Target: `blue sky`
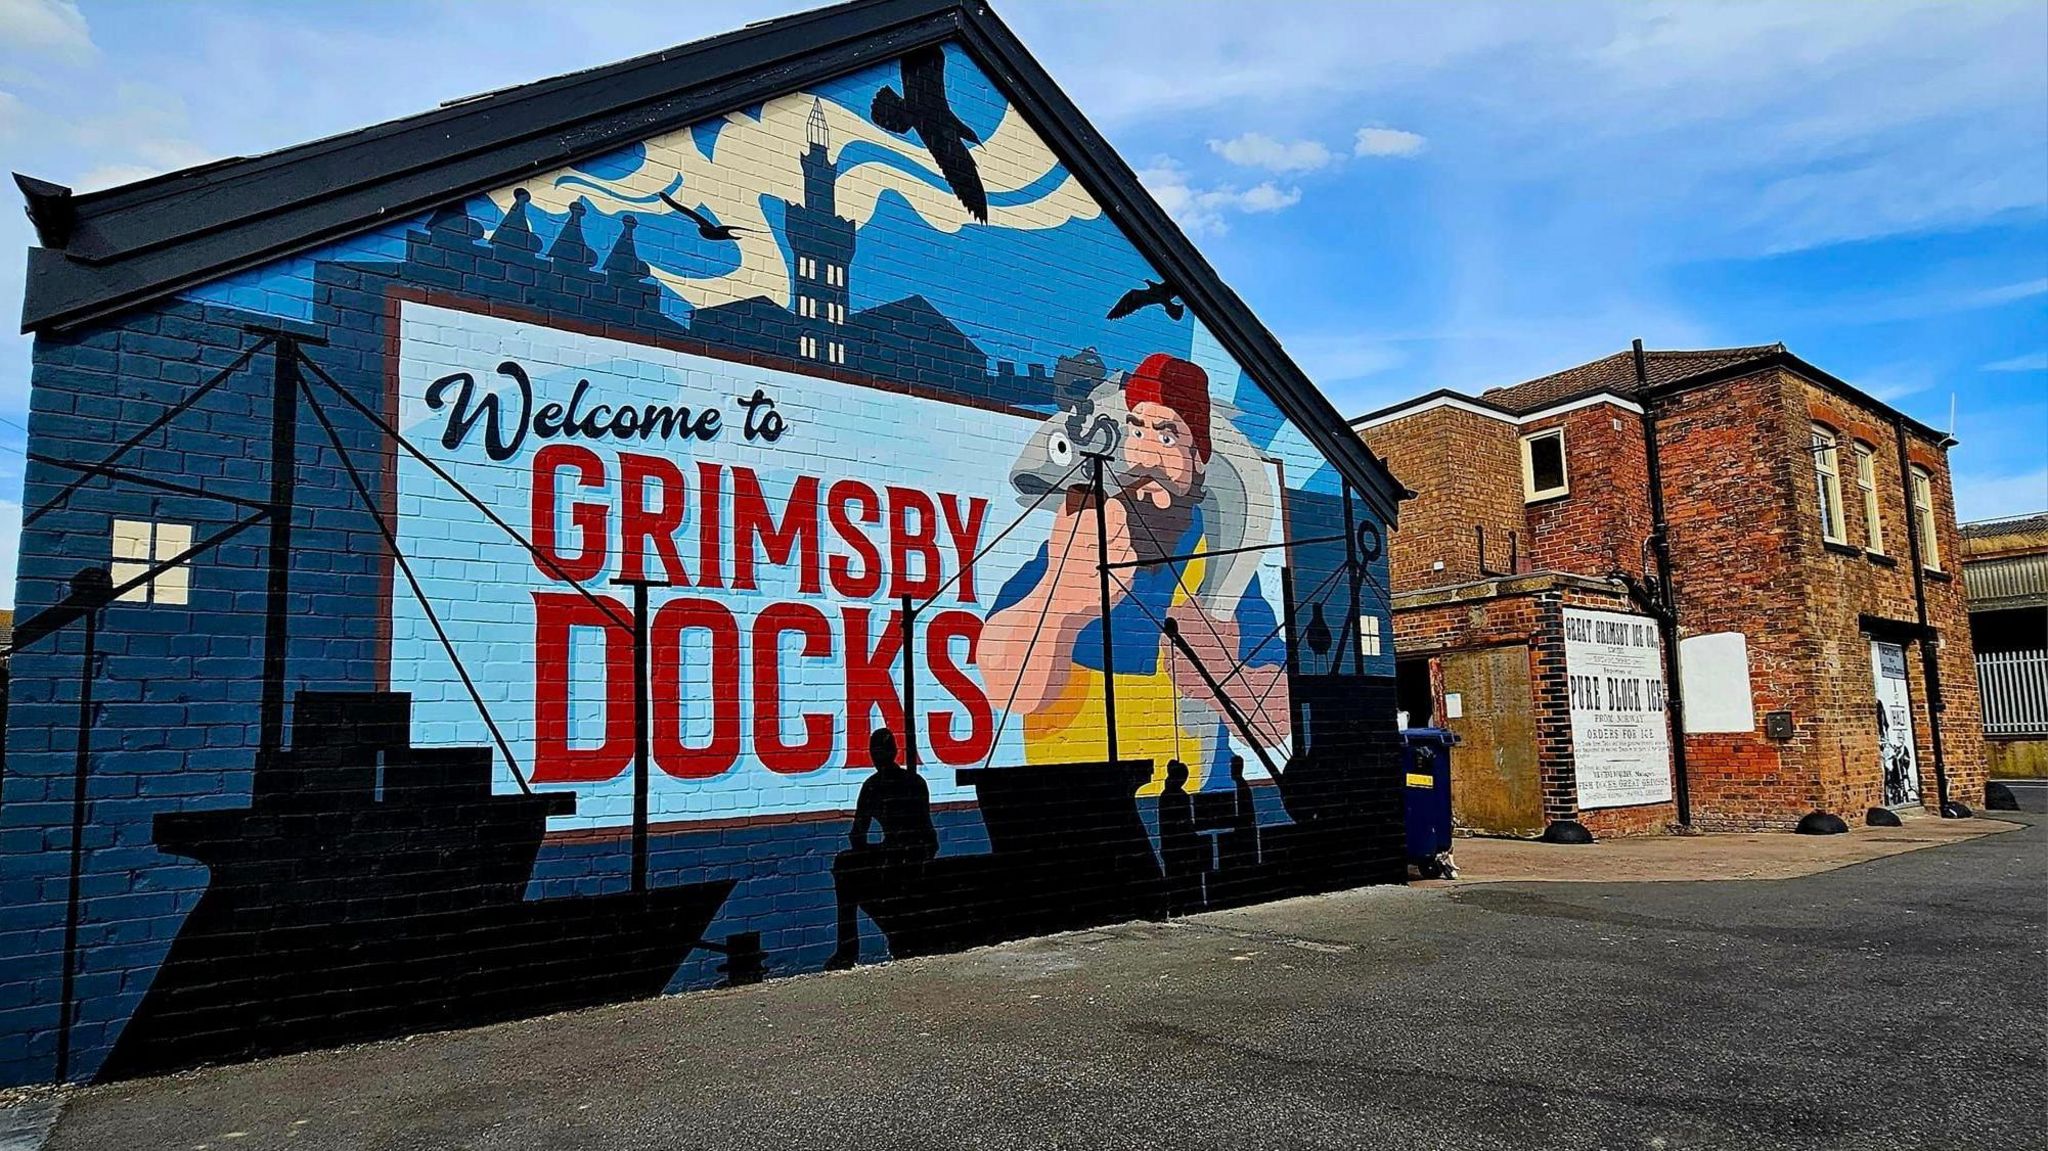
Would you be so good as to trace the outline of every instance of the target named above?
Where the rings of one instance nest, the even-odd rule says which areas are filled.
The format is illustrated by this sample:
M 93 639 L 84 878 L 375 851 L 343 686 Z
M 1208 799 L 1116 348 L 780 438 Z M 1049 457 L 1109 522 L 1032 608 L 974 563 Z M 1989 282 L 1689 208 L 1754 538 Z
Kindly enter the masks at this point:
M 1000 11 L 1341 409 L 1353 413 L 1441 386 L 1478 389 L 1552 371 L 1645 340 L 1655 348 L 1776 342 L 1939 427 L 1955 415 L 1958 502 L 1964 519 L 2048 508 L 2048 7 L 2041 4 L 1335 4 L 1010 3 Z M 0 0 L 0 165 L 85 189 L 229 155 L 259 152 L 420 110 L 447 99 L 622 58 L 803 7 L 781 2 L 607 3 L 116 3 Z M 0 218 L 0 450 L 0 578 L 10 602 L 30 344 L 14 334 L 29 226 L 11 209 Z

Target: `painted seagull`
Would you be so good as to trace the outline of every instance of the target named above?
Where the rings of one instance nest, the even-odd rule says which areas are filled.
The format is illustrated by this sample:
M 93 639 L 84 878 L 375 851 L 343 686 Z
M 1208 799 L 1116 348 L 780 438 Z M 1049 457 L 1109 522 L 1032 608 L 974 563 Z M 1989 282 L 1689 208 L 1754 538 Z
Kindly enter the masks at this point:
M 660 199 L 676 212 L 690 219 L 696 226 L 701 237 L 705 239 L 737 242 L 738 234 L 753 231 L 750 229 L 719 224 L 706 216 L 683 205 L 665 192 L 656 192 Z
M 1173 321 L 1181 320 L 1185 309 L 1179 298 L 1181 294 L 1178 288 L 1168 281 L 1154 281 L 1147 278 L 1145 287 L 1131 290 L 1123 294 L 1107 314 L 1107 319 L 1118 319 L 1135 313 L 1147 307 L 1155 305 L 1161 306 Z
M 945 56 L 942 48 L 935 46 L 907 53 L 901 63 L 903 94 L 885 85 L 875 94 L 870 117 L 877 126 L 900 135 L 915 131 L 938 166 L 948 185 L 972 217 L 985 224 L 988 218 L 988 198 L 974 159 L 966 144 L 980 142 L 979 136 L 953 113 L 947 99 L 944 75 Z

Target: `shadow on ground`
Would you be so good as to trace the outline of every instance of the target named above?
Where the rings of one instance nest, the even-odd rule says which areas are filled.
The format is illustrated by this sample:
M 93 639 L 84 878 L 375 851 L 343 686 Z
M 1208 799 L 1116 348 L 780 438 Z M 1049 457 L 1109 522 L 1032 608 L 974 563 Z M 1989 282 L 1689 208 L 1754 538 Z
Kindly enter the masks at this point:
M 2039 1146 L 2048 1007 L 2047 818 L 2021 815 L 2021 828 L 1784 881 L 1530 884 L 1374 889 L 1025 942 L 956 955 L 89 1090 L 76 1096 L 49 1145 L 55 1151 L 112 1148 L 476 1149 L 803 1148 L 1854 1148 Z

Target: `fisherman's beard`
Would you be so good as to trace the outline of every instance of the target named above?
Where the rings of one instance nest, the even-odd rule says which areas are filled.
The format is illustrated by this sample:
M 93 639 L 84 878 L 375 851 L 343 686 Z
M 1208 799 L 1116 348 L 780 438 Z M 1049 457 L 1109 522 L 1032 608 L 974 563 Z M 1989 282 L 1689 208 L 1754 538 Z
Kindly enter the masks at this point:
M 1142 481 L 1125 487 L 1116 497 L 1124 504 L 1127 518 L 1131 523 L 1130 540 L 1138 559 L 1145 562 L 1155 562 L 1172 555 L 1192 524 L 1196 507 L 1201 497 L 1199 477 L 1187 494 L 1176 494 L 1154 470 L 1140 467 L 1132 473 L 1132 478 L 1143 477 L 1152 479 L 1170 498 L 1164 507 L 1157 505 L 1146 493 Z

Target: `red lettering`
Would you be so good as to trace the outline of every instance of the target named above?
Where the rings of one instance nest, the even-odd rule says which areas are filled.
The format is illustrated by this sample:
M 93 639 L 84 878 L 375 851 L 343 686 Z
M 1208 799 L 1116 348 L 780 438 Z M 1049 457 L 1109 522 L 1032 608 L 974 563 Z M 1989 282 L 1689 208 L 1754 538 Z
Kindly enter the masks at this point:
M 604 464 L 595 453 L 578 445 L 554 444 L 542 448 L 534 455 L 531 514 L 531 536 L 537 553 L 536 566 L 551 579 L 581 582 L 595 578 L 605 567 L 607 504 L 579 502 L 571 503 L 570 522 L 577 530 L 581 550 L 574 556 L 563 556 L 557 548 L 556 529 L 557 507 L 556 472 L 574 469 L 580 488 L 601 488 L 605 486 Z
M 632 760 L 634 744 L 633 661 L 633 632 L 615 621 L 597 604 L 604 603 L 619 620 L 631 619 L 630 610 L 609 597 L 598 597 L 598 602 L 570 593 L 535 592 L 535 750 L 533 783 L 601 782 L 617 777 Z M 569 686 L 578 669 L 572 666 L 571 630 L 598 626 L 604 633 L 604 732 L 602 745 L 592 748 L 570 747 Z
M 881 709 L 881 725 L 899 733 L 904 732 L 902 703 L 892 674 L 902 646 L 900 611 L 890 613 L 887 622 L 871 648 L 869 643 L 871 610 L 863 607 L 844 607 L 845 670 L 848 717 L 848 767 L 873 766 L 868 757 L 868 742 L 874 728 L 870 721 L 875 708 Z
M 840 595 L 852 599 L 863 599 L 873 596 L 881 587 L 882 565 L 879 550 L 855 522 L 874 524 L 880 521 L 880 501 L 873 489 L 861 481 L 848 479 L 835 482 L 828 490 L 826 500 L 830 522 L 833 529 L 861 562 L 860 574 L 854 575 L 849 557 L 834 555 L 829 559 L 829 573 L 833 589 Z M 848 514 L 850 505 L 857 505 L 860 510 L 854 517 Z
M 959 603 L 976 603 L 973 566 L 988 505 L 987 499 L 976 497 L 969 499 L 964 522 L 960 514 L 960 497 L 947 492 L 940 497 L 947 527 L 958 562 L 959 578 L 957 596 Z
M 661 606 L 650 623 L 653 704 L 652 749 L 656 763 L 668 776 L 684 779 L 710 778 L 731 769 L 740 753 L 740 637 L 737 623 L 728 608 L 712 600 L 680 597 Z M 711 646 L 706 697 L 713 718 L 711 738 L 703 747 L 691 747 L 684 742 L 681 727 L 683 663 L 682 633 L 694 629 L 708 632 Z
M 940 562 L 937 541 L 937 512 L 930 497 L 921 490 L 892 486 L 887 489 L 889 499 L 892 573 L 890 596 L 896 599 L 906 594 L 922 599 L 934 595 L 938 587 Z M 909 557 L 913 552 L 921 557 L 920 573 L 915 577 L 909 575 Z M 908 513 L 917 512 L 915 529 L 910 525 Z
M 700 502 L 699 531 L 700 566 L 698 586 L 705 588 L 723 588 L 721 552 L 724 528 L 721 504 L 722 494 L 722 474 L 719 464 L 699 461 L 698 465 Z
M 807 595 L 821 592 L 817 506 L 819 481 L 813 476 L 799 477 L 793 484 L 780 527 L 775 524 L 756 475 L 751 469 L 733 468 L 735 559 L 733 589 L 754 591 L 756 584 L 754 572 L 756 541 L 760 543 L 771 563 L 787 566 L 795 554 L 799 567 L 799 590 Z
M 993 740 L 993 719 L 989 702 L 981 687 L 968 677 L 953 657 L 953 639 L 966 639 L 965 663 L 975 664 L 983 620 L 968 612 L 951 610 L 934 615 L 927 629 L 926 662 L 938 684 L 964 706 L 969 726 L 965 736 L 957 738 L 952 734 L 953 711 L 933 709 L 928 714 L 928 746 L 940 762 L 955 766 L 977 763 L 987 754 Z
M 624 579 L 645 580 L 643 543 L 651 540 L 669 583 L 686 586 L 689 581 L 676 547 L 675 536 L 684 521 L 686 496 L 685 481 L 679 467 L 665 458 L 624 452 L 620 455 L 622 492 L 620 570 Z M 647 483 L 653 480 L 660 501 L 657 508 L 647 507 Z
M 800 603 L 775 603 L 763 609 L 755 619 L 752 637 L 754 738 L 756 752 L 764 766 L 780 774 L 798 774 L 822 768 L 832 753 L 834 717 L 827 713 L 805 713 L 802 718 L 806 737 L 799 744 L 784 743 L 781 733 L 781 695 L 780 650 L 782 633 L 795 632 L 803 636 L 802 654 L 808 658 L 829 657 L 833 649 L 829 622 L 816 608 Z

